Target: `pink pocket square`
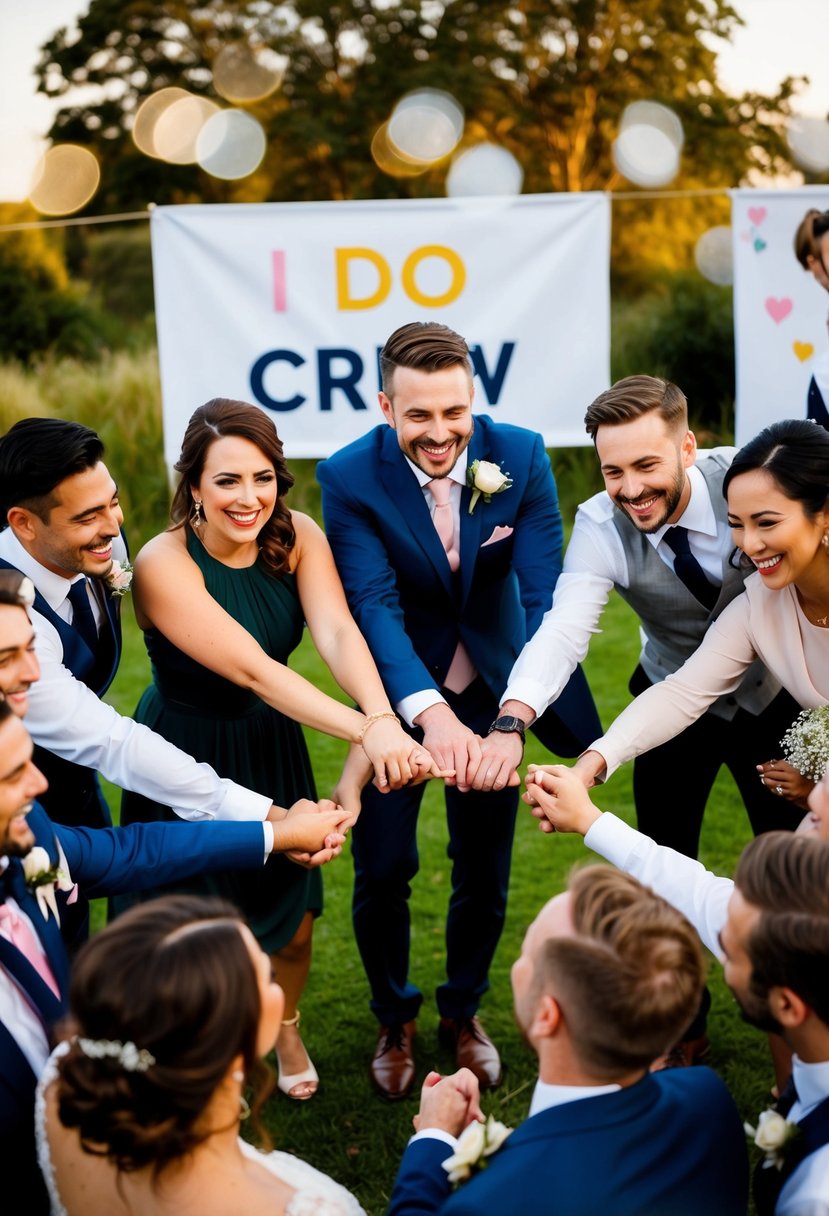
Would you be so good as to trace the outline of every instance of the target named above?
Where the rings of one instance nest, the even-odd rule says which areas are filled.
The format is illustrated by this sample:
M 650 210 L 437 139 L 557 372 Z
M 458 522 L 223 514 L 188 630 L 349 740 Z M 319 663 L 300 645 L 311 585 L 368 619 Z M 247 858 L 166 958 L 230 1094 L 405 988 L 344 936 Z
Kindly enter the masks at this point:
M 514 529 L 508 526 L 496 526 L 490 536 L 480 547 L 482 548 L 505 539 L 511 535 Z

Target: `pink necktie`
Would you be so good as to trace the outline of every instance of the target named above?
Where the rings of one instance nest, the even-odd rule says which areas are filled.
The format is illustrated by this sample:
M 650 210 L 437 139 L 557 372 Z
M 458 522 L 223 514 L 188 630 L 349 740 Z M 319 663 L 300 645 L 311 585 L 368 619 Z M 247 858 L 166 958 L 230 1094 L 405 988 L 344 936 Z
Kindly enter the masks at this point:
M 61 997 L 58 986 L 45 955 L 41 949 L 35 933 L 26 921 L 13 909 L 4 903 L 0 907 L 0 927 L 5 927 L 7 935 L 13 944 L 31 964 L 51 989 L 56 997 Z
M 459 567 L 459 552 L 456 544 L 454 517 L 450 500 L 452 484 L 450 478 L 438 478 L 427 483 L 427 488 L 435 501 L 433 520 L 435 528 L 446 552 L 450 568 L 454 573 Z M 458 642 L 449 670 L 443 682 L 445 687 L 456 693 L 462 692 L 472 681 L 477 673 L 462 642 Z

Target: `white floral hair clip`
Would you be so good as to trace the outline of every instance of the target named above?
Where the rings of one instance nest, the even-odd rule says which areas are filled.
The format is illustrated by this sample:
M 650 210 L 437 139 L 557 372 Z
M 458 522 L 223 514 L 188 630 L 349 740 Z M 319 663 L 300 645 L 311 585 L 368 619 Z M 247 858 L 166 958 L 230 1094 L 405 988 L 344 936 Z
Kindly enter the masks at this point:
M 131 1072 L 145 1072 L 156 1063 L 155 1057 L 146 1049 L 139 1049 L 134 1042 L 102 1039 L 96 1040 L 82 1037 L 78 1037 L 76 1041 L 83 1054 L 92 1059 L 110 1058 L 118 1062 L 124 1070 Z

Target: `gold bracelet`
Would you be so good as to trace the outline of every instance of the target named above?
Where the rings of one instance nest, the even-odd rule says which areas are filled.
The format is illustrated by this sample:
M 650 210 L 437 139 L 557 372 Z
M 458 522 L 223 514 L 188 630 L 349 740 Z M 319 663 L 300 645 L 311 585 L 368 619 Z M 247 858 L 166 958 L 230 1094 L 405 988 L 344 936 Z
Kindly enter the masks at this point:
M 375 713 L 368 715 L 360 730 L 358 737 L 358 741 L 362 746 L 365 734 L 371 725 L 375 722 L 382 719 L 391 719 L 398 720 L 396 713 L 390 710 Z

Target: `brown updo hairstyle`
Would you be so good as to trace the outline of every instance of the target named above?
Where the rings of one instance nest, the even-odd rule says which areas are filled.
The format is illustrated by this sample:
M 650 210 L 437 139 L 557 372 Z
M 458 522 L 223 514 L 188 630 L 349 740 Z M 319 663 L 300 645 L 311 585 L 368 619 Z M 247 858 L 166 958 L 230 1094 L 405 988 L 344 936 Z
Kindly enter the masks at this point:
M 199 407 L 190 418 L 182 443 L 181 453 L 174 467 L 180 477 L 174 493 L 170 511 L 171 527 L 175 528 L 187 522 L 194 513 L 192 487 L 198 483 L 202 475 L 208 449 L 217 439 L 228 436 L 239 436 L 256 445 L 273 465 L 277 480 L 277 498 L 272 515 L 258 535 L 264 562 L 270 573 L 280 575 L 289 569 L 289 553 L 295 542 L 295 533 L 288 508 L 282 500 L 295 481 L 285 462 L 282 443 L 271 418 L 259 407 L 236 400 L 216 398 Z
M 89 1039 L 131 1042 L 156 1060 L 144 1071 L 125 1069 L 116 1057 L 89 1058 L 73 1038 L 67 1054 L 60 1058 L 57 1095 L 59 1117 L 64 1126 L 78 1129 L 84 1151 L 107 1158 L 121 1171 L 130 1172 L 151 1166 L 156 1176 L 208 1138 L 209 1132 L 199 1124 L 208 1102 L 237 1056 L 243 1056 L 245 1076 L 255 1080 L 254 1125 L 268 1149 L 271 1141 L 256 1117 L 273 1086 L 273 1076 L 256 1055 L 261 1003 L 256 973 L 240 930 L 242 920 L 235 906 L 217 897 L 169 895 L 133 907 L 86 942 L 75 957 L 70 990 L 70 1016 L 65 1028 L 73 1035 Z
M 820 253 L 819 240 L 829 229 L 829 211 L 821 211 L 815 208 L 810 208 L 806 213 L 795 232 L 794 243 L 795 256 L 805 270 L 810 270 L 809 257 L 820 260 Z

